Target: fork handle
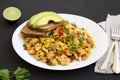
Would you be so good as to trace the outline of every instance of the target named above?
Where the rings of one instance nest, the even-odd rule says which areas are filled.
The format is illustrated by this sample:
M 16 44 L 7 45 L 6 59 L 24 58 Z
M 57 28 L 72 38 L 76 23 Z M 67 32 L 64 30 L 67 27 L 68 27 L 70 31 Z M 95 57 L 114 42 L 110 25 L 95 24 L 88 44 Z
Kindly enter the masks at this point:
M 106 69 L 109 62 L 109 59 L 112 51 L 115 44 L 115 41 L 112 41 L 112 42 L 109 49 L 106 57 L 102 65 L 101 65 L 99 69 L 101 70 L 105 70 Z
M 117 73 L 116 74 L 120 73 L 120 66 L 119 55 L 118 42 L 116 39 L 115 44 L 115 52 L 113 58 L 113 64 L 112 68 L 113 72 Z

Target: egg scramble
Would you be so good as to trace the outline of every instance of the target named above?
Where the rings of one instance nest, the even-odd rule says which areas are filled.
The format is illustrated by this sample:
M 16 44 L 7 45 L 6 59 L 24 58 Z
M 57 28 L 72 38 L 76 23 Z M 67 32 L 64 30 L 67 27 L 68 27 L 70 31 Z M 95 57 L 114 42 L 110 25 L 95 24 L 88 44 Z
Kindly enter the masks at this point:
M 36 60 L 40 60 L 42 62 L 46 63 L 46 64 L 55 66 L 57 65 L 61 65 L 65 66 L 72 62 L 76 60 L 77 61 L 83 61 L 87 59 L 90 55 L 91 53 L 91 49 L 95 47 L 95 45 L 91 35 L 83 28 L 78 28 L 75 24 L 69 23 L 67 23 L 62 26 L 57 27 L 56 29 L 52 31 L 48 37 L 40 37 L 38 38 L 26 37 L 24 43 L 24 50 L 27 50 L 29 54 L 33 56 Z

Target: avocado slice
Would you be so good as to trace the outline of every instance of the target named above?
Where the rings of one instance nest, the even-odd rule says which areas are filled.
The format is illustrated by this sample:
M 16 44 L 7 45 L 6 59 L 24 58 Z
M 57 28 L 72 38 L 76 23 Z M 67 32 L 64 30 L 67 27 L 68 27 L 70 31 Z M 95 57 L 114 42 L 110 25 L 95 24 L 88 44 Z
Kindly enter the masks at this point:
M 32 16 L 29 21 L 29 25 L 32 26 L 35 24 L 38 19 L 44 16 L 49 15 L 54 15 L 58 14 L 52 11 L 44 11 L 46 12 L 41 12 L 37 14 Z
M 62 17 L 57 14 L 53 15 L 55 14 L 48 14 L 50 15 L 43 16 L 38 19 L 34 25 L 33 23 L 33 28 L 39 28 L 41 26 L 45 25 L 49 23 L 49 21 L 58 22 L 59 22 L 63 21 Z

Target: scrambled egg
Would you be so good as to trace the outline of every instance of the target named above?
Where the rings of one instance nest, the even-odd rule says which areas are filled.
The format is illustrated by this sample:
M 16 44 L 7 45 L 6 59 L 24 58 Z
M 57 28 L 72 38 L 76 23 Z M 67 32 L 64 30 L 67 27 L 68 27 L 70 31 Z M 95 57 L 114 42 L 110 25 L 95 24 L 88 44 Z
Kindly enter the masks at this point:
M 79 61 L 83 61 L 87 59 L 90 55 L 91 53 L 91 49 L 95 47 L 95 45 L 91 35 L 83 28 L 78 28 L 75 24 L 67 23 L 68 24 L 64 24 L 64 26 L 60 26 L 56 28 L 56 29 L 52 31 L 50 35 L 47 37 L 32 38 L 30 37 L 25 38 L 24 47 L 24 49 L 28 51 L 28 53 L 34 57 L 36 59 L 48 64 L 49 65 L 63 65 L 63 66 L 67 65 L 75 60 Z

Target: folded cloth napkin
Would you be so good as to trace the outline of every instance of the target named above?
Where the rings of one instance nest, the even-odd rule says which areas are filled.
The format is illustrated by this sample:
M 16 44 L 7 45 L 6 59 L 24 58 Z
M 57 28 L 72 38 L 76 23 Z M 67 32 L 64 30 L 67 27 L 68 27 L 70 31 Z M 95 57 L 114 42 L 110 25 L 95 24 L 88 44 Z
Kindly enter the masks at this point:
M 118 15 L 112 15 L 108 14 L 106 19 L 107 20 L 99 23 L 98 23 L 105 31 L 107 33 L 109 40 L 109 46 L 111 42 L 111 40 L 110 31 L 112 27 L 119 26 L 120 26 L 120 14 Z M 94 72 L 97 73 L 106 74 L 110 74 L 115 73 L 112 71 L 113 57 L 113 51 L 110 57 L 109 63 L 106 70 L 102 71 L 99 69 L 99 68 L 105 59 L 108 51 L 106 51 L 106 52 L 101 59 L 98 60 L 95 65 Z M 119 43 L 119 51 L 120 49 L 120 41 Z M 120 51 L 119 52 L 120 54 Z

